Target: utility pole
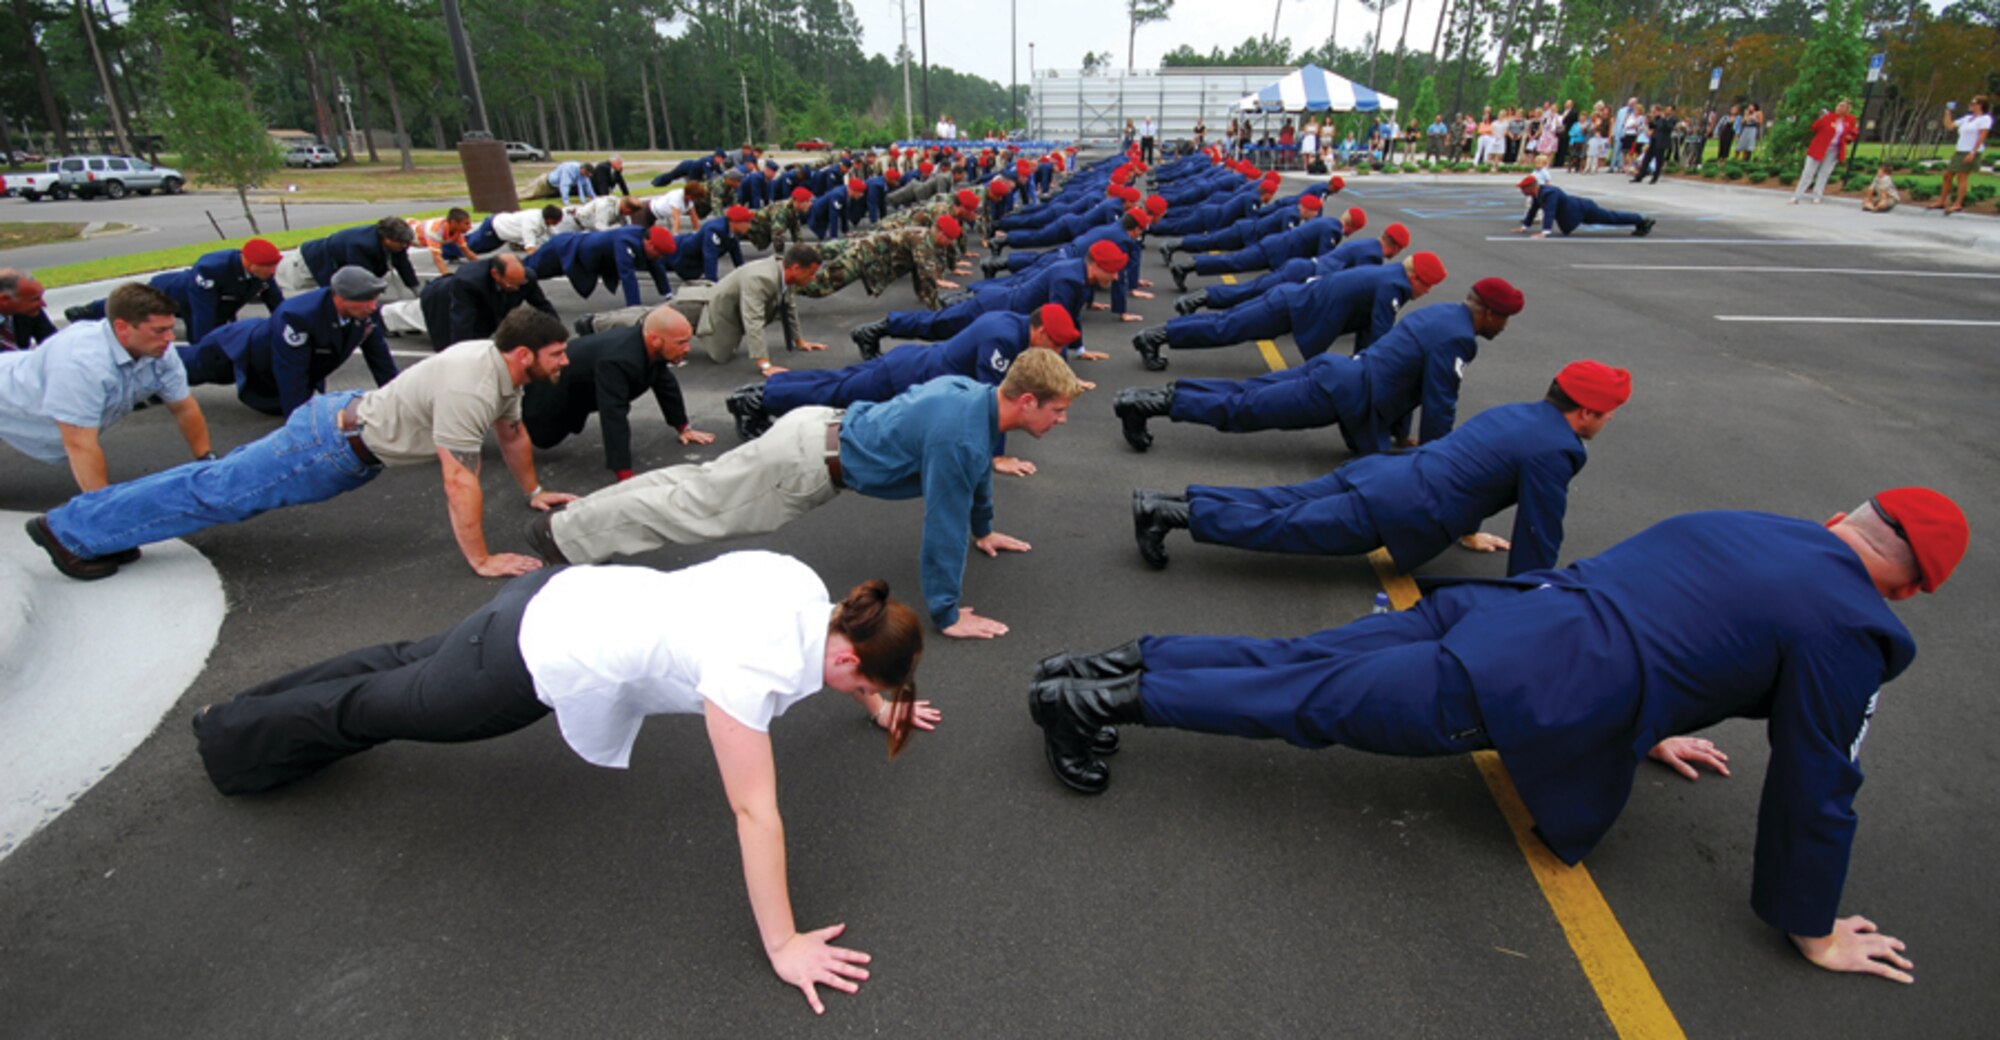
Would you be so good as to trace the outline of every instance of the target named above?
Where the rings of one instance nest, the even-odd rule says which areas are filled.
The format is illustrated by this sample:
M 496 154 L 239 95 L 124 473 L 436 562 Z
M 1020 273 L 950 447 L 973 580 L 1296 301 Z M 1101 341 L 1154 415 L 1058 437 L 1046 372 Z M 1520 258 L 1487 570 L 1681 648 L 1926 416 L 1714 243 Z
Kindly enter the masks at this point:
M 1010 130 L 1018 125 L 1018 52 L 1017 29 L 1017 8 L 1018 0 L 1010 0 Z
M 467 122 L 467 135 L 491 136 L 472 52 L 466 39 L 457 0 L 441 0 L 446 30 L 452 51 Z
M 754 136 L 751 128 L 750 113 L 747 94 L 747 80 L 743 72 L 739 70 L 739 82 L 742 94 L 742 101 L 745 124 L 744 142 L 749 143 L 754 141 Z
M 1028 45 L 1030 61 L 1031 96 L 1036 75 L 1035 54 L 1035 41 L 1030 41 Z M 1031 137 L 1039 138 L 1039 120 L 1035 119 L 1034 115 L 1039 113 L 1039 107 L 1036 112 L 1031 114 L 1031 123 L 1035 124 L 1031 128 Z
M 903 95 L 906 127 L 905 138 L 914 139 L 913 121 L 914 115 L 912 107 L 909 61 L 912 52 L 908 47 L 907 0 L 896 0 L 896 5 L 899 11 L 899 23 L 901 31 L 901 59 L 903 83 Z
M 919 0 L 920 40 L 922 67 L 922 91 L 926 125 L 930 127 L 933 123 L 930 99 L 928 88 L 927 25 L 927 13 L 926 0 Z
M 359 134 L 354 122 L 352 103 L 352 96 L 343 79 L 337 79 L 338 101 L 343 107 L 346 116 L 348 137 L 348 152 L 351 158 L 355 153 L 355 143 L 359 138 Z

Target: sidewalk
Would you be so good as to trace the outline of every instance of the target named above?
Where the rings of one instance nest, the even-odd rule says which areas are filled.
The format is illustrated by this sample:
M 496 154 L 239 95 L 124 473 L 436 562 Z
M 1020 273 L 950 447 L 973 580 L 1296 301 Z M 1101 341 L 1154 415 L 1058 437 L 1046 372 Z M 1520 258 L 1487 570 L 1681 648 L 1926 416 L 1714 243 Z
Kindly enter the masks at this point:
M 1571 193 L 1590 197 L 1611 208 L 1641 211 L 1660 220 L 1658 235 L 1695 238 L 1684 221 L 1689 218 L 1712 218 L 1776 237 L 1876 244 L 1886 251 L 1955 252 L 1959 262 L 1983 266 L 2000 265 L 2000 218 L 1969 213 L 1947 217 L 1907 201 L 1889 214 L 1864 214 L 1857 199 L 1828 197 L 1823 204 L 1786 205 L 1790 192 L 1703 181 L 1664 178 L 1658 184 L 1635 184 L 1621 174 L 1579 175 L 1560 172 L 1552 183 Z M 1345 176 L 1349 187 L 1366 191 L 1370 185 L 1412 185 L 1474 188 L 1513 193 L 1520 175 L 1468 174 L 1412 174 Z M 1287 173 L 1287 183 L 1303 185 L 1319 179 Z M 1518 223 L 1518 218 L 1509 224 L 1496 223 L 1496 232 Z

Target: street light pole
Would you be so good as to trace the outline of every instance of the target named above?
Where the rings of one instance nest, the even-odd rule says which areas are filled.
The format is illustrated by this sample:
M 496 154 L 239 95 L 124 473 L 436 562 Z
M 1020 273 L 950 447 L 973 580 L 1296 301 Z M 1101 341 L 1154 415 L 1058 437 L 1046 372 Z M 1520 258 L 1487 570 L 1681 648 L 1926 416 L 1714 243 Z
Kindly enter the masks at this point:
M 473 56 L 465 36 L 457 0 L 441 0 L 446 30 L 452 51 L 466 117 L 468 135 L 490 136 L 490 132 Z
M 1010 129 L 1018 125 L 1018 79 L 1017 0 L 1010 0 Z
M 927 16 L 926 0 L 919 0 L 920 28 L 920 42 L 922 66 L 922 92 L 926 123 L 929 128 L 933 124 L 931 105 L 928 87 Z

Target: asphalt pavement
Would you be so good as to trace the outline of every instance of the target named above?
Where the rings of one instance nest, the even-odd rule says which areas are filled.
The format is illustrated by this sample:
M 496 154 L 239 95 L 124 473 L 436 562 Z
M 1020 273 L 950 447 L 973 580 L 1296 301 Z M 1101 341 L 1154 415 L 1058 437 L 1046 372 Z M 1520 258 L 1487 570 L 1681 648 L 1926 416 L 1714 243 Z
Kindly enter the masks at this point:
M 822 1020 L 768 971 L 745 900 L 733 826 L 698 722 L 653 718 L 625 773 L 581 763 L 549 723 L 482 744 L 385 746 L 265 797 L 223 799 L 203 776 L 185 716 L 254 682 L 358 646 L 439 632 L 496 592 L 455 550 L 438 478 L 424 467 L 389 472 L 354 494 L 189 537 L 221 574 L 231 609 L 205 671 L 154 735 L 73 808 L 0 863 L 0 1020 L 8 1036 L 1455 1036 L 1606 1037 L 1614 1027 L 1592 985 L 1470 759 L 1408 760 L 1129 728 L 1106 796 L 1075 797 L 1049 774 L 1024 698 L 1033 662 L 1056 649 L 1106 647 L 1142 633 L 1301 634 L 1364 615 L 1382 585 L 1367 561 L 1258 555 L 1176 540 L 1167 572 L 1148 571 L 1131 543 L 1131 488 L 1300 481 L 1343 461 L 1334 431 L 1236 435 L 1157 421 L 1150 453 L 1126 448 L 1109 404 L 1116 389 L 1183 377 L 1250 377 L 1267 369 L 1255 347 L 1170 354 L 1170 372 L 1144 372 L 1123 326 L 1097 313 L 1083 331 L 1112 360 L 1077 366 L 1098 385 L 1044 441 L 1009 440 L 1041 473 L 996 480 L 997 529 L 1032 542 L 1030 554 L 968 561 L 964 601 L 1013 627 L 997 642 L 930 641 L 920 680 L 946 721 L 889 764 L 877 734 L 844 697 L 812 697 L 773 726 L 795 909 L 802 928 L 845 921 L 844 942 L 874 955 L 860 995 L 831 994 Z M 1562 363 L 1589 356 L 1634 370 L 1634 389 L 1572 486 L 1564 561 L 1592 555 L 1665 516 L 1716 507 L 1824 517 L 1891 485 L 1928 483 L 1957 497 L 1977 532 L 1963 565 L 1942 593 L 1897 605 L 1922 653 L 1884 697 L 1867 740 L 1860 829 L 1843 905 L 1910 943 L 1914 987 L 1814 970 L 1747 907 L 1765 740 L 1748 720 L 1715 728 L 1735 775 L 1690 784 L 1650 765 L 1587 870 L 1687 1035 L 1989 1035 L 1999 1006 L 1989 932 L 2000 906 L 1985 870 L 2000 854 L 1992 797 L 1991 632 L 2000 562 L 1985 531 L 2000 505 L 1993 328 L 1807 319 L 1994 320 L 1996 259 L 1942 239 L 1890 238 L 1842 205 L 1794 209 L 1692 185 L 1641 188 L 1605 177 L 1565 185 L 1660 218 L 1650 240 L 1602 230 L 1544 242 L 1511 235 L 1522 204 L 1508 180 L 1355 178 L 1342 201 L 1406 223 L 1452 274 L 1420 307 L 1459 301 L 1476 278 L 1500 274 L 1524 289 L 1528 307 L 1468 370 L 1459 415 L 1539 396 Z M 844 495 L 778 533 L 721 546 L 670 547 L 629 562 L 671 569 L 740 547 L 795 553 L 838 591 L 871 576 L 916 599 L 921 506 Z M 658 415 L 635 406 L 635 449 L 643 467 L 711 458 L 736 443 L 722 399 L 755 374 L 741 359 L 680 369 L 695 425 L 720 434 L 711 448 L 682 447 Z M 906 284 L 871 300 L 859 285 L 802 306 L 807 333 L 831 351 L 777 356 L 780 364 L 822 368 L 856 361 L 847 330 L 915 299 Z M 106 434 L 114 480 L 173 465 L 185 451 L 164 415 L 149 409 Z M 0 509 L 39 511 L 68 497 L 67 473 L 0 452 Z M 608 482 L 595 430 L 536 458 L 546 488 L 584 492 Z M 489 542 L 519 550 L 528 513 L 495 456 L 487 469 Z M 272 428 L 221 388 L 198 390 L 220 447 Z M 1422 573 L 1499 575 L 1505 560 L 1452 550 Z M 1149 249 L 1146 273 L 1165 287 L 1138 310 L 1154 324 L 1171 315 L 1172 286 Z M 565 318 L 614 304 L 548 287 Z M 660 604 L 663 624 L 700 604 Z M 367 385 L 357 362 L 333 382 Z
M 233 193 L 189 192 L 178 195 L 129 196 L 118 201 L 104 198 L 30 201 L 18 198 L 0 198 L 0 221 L 97 223 L 112 222 L 133 226 L 130 232 L 10 250 L 0 251 L 0 265 L 32 269 L 126 254 L 220 240 L 211 216 L 228 238 L 276 232 L 286 227 L 303 228 L 364 223 L 417 208 L 421 203 L 320 203 L 279 205 L 274 196 L 263 195 L 251 204 L 258 221 L 254 231 Z

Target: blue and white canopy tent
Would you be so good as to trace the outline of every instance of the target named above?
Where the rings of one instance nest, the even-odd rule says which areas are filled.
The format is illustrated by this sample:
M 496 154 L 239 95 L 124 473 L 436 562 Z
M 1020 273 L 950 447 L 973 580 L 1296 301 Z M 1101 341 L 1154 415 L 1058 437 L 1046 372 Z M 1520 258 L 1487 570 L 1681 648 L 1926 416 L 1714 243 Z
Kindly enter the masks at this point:
M 1396 98 L 1382 94 L 1310 63 L 1254 94 L 1243 97 L 1237 108 L 1245 113 L 1387 111 L 1395 111 L 1399 104 Z

